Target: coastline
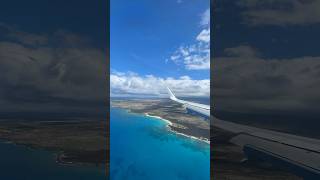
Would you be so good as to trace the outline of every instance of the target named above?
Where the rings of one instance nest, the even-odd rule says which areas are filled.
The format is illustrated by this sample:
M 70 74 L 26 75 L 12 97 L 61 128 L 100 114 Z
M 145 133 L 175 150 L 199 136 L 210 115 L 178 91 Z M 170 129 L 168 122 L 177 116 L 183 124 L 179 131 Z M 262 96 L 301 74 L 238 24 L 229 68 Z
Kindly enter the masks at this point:
M 64 151 L 62 150 L 55 149 L 39 146 L 26 143 L 17 143 L 11 140 L 6 139 L 2 139 L 1 138 L 0 143 L 9 144 L 20 147 L 18 146 L 24 147 L 29 150 L 34 151 L 45 151 L 53 155 L 56 163 L 60 165 L 77 166 L 81 166 L 85 165 L 95 167 L 97 166 L 97 163 L 93 163 L 87 162 L 87 163 L 79 161 L 80 162 L 74 161 L 68 161 L 66 160 L 68 157 Z
M 147 113 L 144 113 L 144 115 L 150 117 L 154 118 L 159 119 L 166 122 L 167 124 L 167 126 L 171 126 L 174 124 L 172 122 L 159 116 L 154 116 Z
M 123 109 L 127 111 L 135 114 L 142 115 L 154 118 L 166 122 L 169 131 L 173 132 L 175 134 L 189 138 L 199 141 L 207 143 L 205 144 L 210 144 L 210 130 L 208 122 L 203 120 L 201 117 L 191 115 L 185 112 L 185 109 L 180 105 L 170 101 L 164 100 L 159 101 L 143 100 L 115 100 L 111 102 L 111 107 Z
M 168 127 L 170 131 L 174 132 L 175 134 L 187 137 L 193 139 L 204 142 L 210 145 L 210 141 L 208 139 L 201 137 L 197 137 L 193 136 L 178 132 L 179 131 L 172 130 L 171 126 L 173 126 L 173 123 L 169 120 L 163 118 L 159 116 L 157 116 L 149 115 L 148 113 L 144 113 L 145 116 L 154 118 L 159 119 L 167 123 L 167 127 Z
M 76 166 L 81 165 L 87 165 L 92 166 L 103 165 L 105 162 L 105 153 L 106 149 L 100 145 L 105 136 L 99 134 L 100 131 L 95 131 L 98 129 L 102 132 L 104 129 L 104 121 L 96 120 L 79 120 L 61 121 L 31 121 L 27 123 L 24 121 L 2 121 L 0 131 L 0 142 L 7 144 L 11 144 L 14 146 L 22 146 L 33 151 L 44 151 L 48 152 L 54 156 L 53 161 L 61 165 L 72 165 Z M 84 149 L 82 145 L 88 142 L 93 143 Z M 79 134 L 80 129 L 83 133 L 78 136 L 73 136 L 73 134 Z M 75 124 L 77 128 L 70 130 Z M 54 133 L 57 131 L 61 133 L 58 134 Z M 89 133 L 94 132 L 94 135 Z

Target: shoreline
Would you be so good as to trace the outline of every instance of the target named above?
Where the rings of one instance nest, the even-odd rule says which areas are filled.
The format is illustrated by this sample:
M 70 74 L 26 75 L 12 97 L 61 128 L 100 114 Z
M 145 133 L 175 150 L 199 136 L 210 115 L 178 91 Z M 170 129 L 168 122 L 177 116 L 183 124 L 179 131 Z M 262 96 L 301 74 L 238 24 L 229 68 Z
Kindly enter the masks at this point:
M 105 151 L 106 147 L 101 147 L 96 145 L 97 143 L 101 144 L 102 139 L 106 137 L 97 133 L 96 129 L 103 130 L 104 128 L 104 122 L 99 120 L 90 120 L 71 121 L 71 122 L 62 120 L 48 121 L 36 120 L 30 121 L 27 125 L 24 120 L 18 120 L 14 122 L 7 121 L 2 124 L 0 134 L 0 143 L 7 144 L 30 151 L 40 152 L 41 151 L 52 154 L 52 160 L 60 165 L 72 164 L 74 166 L 82 165 L 95 166 L 106 163 L 102 151 Z M 73 136 L 73 132 L 79 132 L 78 129 L 68 130 L 75 125 L 74 124 L 78 125 L 79 130 L 85 127 L 84 133 L 76 137 Z M 82 144 L 84 144 L 88 141 L 95 143 L 82 149 Z M 85 132 L 95 130 L 95 134 L 89 134 Z M 62 132 L 56 136 L 55 131 Z M 64 138 L 67 137 L 72 137 L 66 141 Z M 60 156 L 65 153 L 69 156 Z M 37 136 L 41 136 L 42 137 L 38 140 Z M 69 144 L 73 144 L 70 147 Z
M 171 130 L 173 129 L 169 127 L 174 125 L 173 124 L 170 120 L 168 120 L 163 118 L 159 116 L 157 116 L 149 115 L 148 113 L 144 113 L 145 116 L 154 118 L 159 119 L 167 123 L 167 127 L 169 128 L 171 132 L 173 132 L 178 135 L 179 135 L 193 139 L 200 141 L 201 141 L 210 145 L 210 141 L 208 139 L 200 137 L 197 137 L 189 135 L 182 133 L 181 133 L 177 131 Z
M 31 144 L 21 143 L 17 143 L 11 140 L 2 139 L 1 138 L 0 143 L 8 144 L 19 147 L 20 146 L 32 151 L 44 151 L 49 153 L 53 155 L 56 163 L 60 165 L 67 165 L 71 166 L 82 165 L 85 164 L 80 162 L 64 161 L 63 158 L 68 157 L 64 154 L 66 153 L 62 150 L 54 150 L 49 148 L 38 146 L 33 145 Z M 89 165 L 90 165 L 90 163 L 86 163 Z
M 154 118 L 159 119 L 166 122 L 168 126 L 169 125 L 171 126 L 174 124 L 172 122 L 159 116 L 157 116 L 149 115 L 148 113 L 144 113 L 145 116 Z

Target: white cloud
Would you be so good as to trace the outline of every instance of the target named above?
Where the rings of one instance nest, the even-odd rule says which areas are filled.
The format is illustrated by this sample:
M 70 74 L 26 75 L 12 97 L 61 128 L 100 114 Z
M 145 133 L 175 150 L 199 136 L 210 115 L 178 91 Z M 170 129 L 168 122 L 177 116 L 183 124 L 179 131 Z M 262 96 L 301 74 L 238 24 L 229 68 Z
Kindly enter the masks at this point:
M 192 57 L 190 56 L 185 58 L 185 60 L 186 68 L 190 70 L 200 70 L 209 69 L 210 67 L 210 57 L 208 56 L 198 56 L 196 55 Z
M 167 96 L 166 86 L 170 87 L 174 91 L 177 96 L 205 96 L 209 97 L 210 93 L 210 79 L 196 80 L 192 79 L 188 76 L 182 76 L 179 78 L 169 78 L 171 77 L 166 78 L 156 77 L 152 75 L 141 76 L 135 73 L 131 72 L 124 73 L 120 72 L 112 72 L 110 76 L 111 94 L 112 97 L 123 96 L 158 96 L 163 97 Z
M 180 46 L 173 54 L 170 59 L 174 62 L 179 65 L 183 65 L 186 69 L 191 70 L 206 70 L 210 69 L 210 39 L 208 40 L 206 39 L 207 37 L 201 35 L 198 39 L 200 39 L 195 44 L 188 46 Z
M 190 45 L 185 46 L 181 46 L 171 55 L 170 59 L 174 62 L 179 65 L 183 65 L 186 69 L 191 70 L 206 70 L 210 69 L 210 16 L 210 12 L 208 8 L 202 15 L 200 25 L 204 26 L 200 33 L 196 36 L 195 41 L 195 43 Z
M 205 26 L 209 26 L 210 24 L 210 9 L 208 8 L 201 16 L 201 20 L 200 25 Z
M 203 29 L 197 37 L 196 39 L 199 41 L 204 41 L 202 42 L 209 43 L 210 41 L 210 29 Z

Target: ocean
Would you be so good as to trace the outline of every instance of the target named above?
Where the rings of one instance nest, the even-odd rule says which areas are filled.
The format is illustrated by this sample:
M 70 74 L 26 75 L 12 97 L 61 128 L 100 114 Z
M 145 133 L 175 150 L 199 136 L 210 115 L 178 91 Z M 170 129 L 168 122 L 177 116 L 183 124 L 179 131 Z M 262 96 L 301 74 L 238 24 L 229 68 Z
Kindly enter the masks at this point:
M 166 122 L 159 119 L 138 114 L 130 113 L 124 109 L 116 108 L 111 108 L 110 113 L 110 180 L 164 180 L 210 180 L 210 147 L 208 143 L 180 135 L 178 135 L 168 129 Z
M 0 142 L 0 179 L 15 180 L 81 180 L 105 180 L 106 178 L 104 167 L 87 166 L 79 165 L 70 166 L 63 165 L 56 163 L 55 158 L 56 158 L 54 153 L 50 151 L 36 149 L 32 149 L 22 145 L 16 145 L 12 143 L 4 142 Z

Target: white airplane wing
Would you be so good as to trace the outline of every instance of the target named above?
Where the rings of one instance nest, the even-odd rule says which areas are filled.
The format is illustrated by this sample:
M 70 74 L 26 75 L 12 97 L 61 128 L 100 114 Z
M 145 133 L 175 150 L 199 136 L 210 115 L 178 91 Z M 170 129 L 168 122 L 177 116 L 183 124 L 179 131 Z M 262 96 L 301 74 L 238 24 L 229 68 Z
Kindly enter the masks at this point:
M 266 161 L 277 166 L 284 168 L 306 179 L 320 179 L 320 140 L 275 131 L 239 124 L 218 119 L 212 116 L 211 121 L 212 125 L 218 128 L 234 133 L 234 135 L 230 140 L 230 142 L 241 147 L 249 160 L 252 159 Z M 177 99 L 169 88 L 168 88 L 170 99 L 181 104 L 185 107 L 209 118 L 210 116 L 210 106 Z
M 208 105 L 201 104 L 188 101 L 181 100 L 175 97 L 175 96 L 169 88 L 167 87 L 169 95 L 171 100 L 181 104 L 188 110 L 190 110 L 199 114 L 208 118 L 210 117 L 210 106 Z

